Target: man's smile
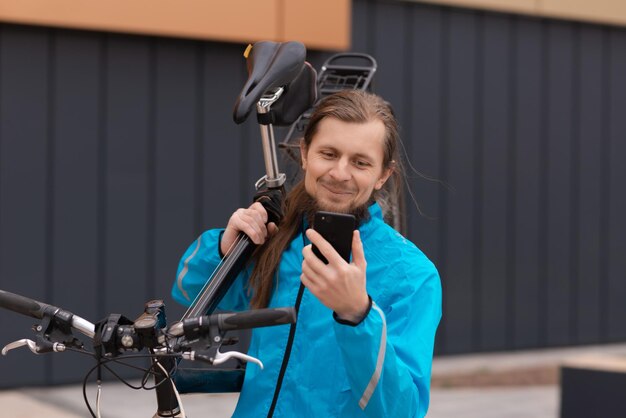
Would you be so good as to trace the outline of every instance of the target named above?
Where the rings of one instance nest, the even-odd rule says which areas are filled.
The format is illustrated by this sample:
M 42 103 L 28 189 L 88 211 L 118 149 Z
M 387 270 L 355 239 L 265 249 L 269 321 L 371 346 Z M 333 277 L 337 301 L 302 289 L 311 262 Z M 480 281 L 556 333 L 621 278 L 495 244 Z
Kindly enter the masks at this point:
M 333 194 L 340 195 L 351 195 L 355 193 L 356 192 L 352 189 L 335 185 L 322 181 L 318 183 L 325 189 Z

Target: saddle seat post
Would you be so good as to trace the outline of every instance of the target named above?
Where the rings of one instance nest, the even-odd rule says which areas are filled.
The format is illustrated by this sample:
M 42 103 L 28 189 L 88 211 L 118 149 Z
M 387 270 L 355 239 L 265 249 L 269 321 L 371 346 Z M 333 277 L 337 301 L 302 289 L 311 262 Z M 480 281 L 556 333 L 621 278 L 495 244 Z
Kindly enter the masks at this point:
M 276 189 L 282 187 L 286 180 L 286 175 L 279 170 L 278 163 L 273 126 L 272 124 L 273 118 L 271 107 L 281 96 L 285 90 L 282 86 L 264 94 L 256 105 L 257 113 L 257 118 L 259 122 L 265 166 L 266 170 L 266 175 L 259 179 L 255 185 L 256 190 L 259 190 L 265 186 L 270 189 Z

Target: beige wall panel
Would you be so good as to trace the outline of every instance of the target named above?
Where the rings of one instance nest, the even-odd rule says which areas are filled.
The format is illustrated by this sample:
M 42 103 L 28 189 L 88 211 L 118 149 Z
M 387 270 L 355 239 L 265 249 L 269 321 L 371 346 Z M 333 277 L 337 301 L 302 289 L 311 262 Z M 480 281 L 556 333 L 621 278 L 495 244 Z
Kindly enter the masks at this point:
M 351 27 L 351 0 L 319 0 L 315 1 L 285 0 L 283 4 L 285 7 L 283 17 L 283 37 L 287 40 L 298 40 L 304 43 L 310 48 L 318 48 L 340 50 L 346 50 L 350 47 Z
M 546 17 L 625 26 L 626 22 L 626 0 L 407 0 L 422 3 L 424 3 L 490 10 L 502 12 L 517 13 L 541 17 Z
M 626 24 L 626 0 L 541 0 L 539 3 L 539 14 L 547 16 L 570 19 L 581 20 L 622 25 Z
M 536 13 L 538 0 L 416 0 L 417 2 L 430 3 L 442 5 L 447 5 L 470 8 L 477 8 L 505 12 L 521 13 L 528 14 Z
M 0 21 L 20 23 L 123 32 L 244 42 L 248 42 L 262 39 L 271 40 L 278 40 L 278 0 L 228 0 L 224 1 L 204 0 L 0 0 Z

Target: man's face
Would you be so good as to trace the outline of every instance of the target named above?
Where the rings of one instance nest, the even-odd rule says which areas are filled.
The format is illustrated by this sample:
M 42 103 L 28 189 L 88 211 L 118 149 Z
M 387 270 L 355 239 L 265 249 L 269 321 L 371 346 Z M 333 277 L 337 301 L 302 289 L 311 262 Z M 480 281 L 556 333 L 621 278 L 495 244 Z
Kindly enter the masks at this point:
M 343 212 L 350 212 L 354 209 L 367 203 L 374 190 L 380 190 L 391 173 L 391 169 L 383 169 L 384 141 L 385 128 L 381 120 L 374 120 L 364 123 L 351 123 L 328 117 L 321 121 L 308 149 L 301 145 L 303 164 L 305 189 L 316 201 L 319 208 L 326 211 Z

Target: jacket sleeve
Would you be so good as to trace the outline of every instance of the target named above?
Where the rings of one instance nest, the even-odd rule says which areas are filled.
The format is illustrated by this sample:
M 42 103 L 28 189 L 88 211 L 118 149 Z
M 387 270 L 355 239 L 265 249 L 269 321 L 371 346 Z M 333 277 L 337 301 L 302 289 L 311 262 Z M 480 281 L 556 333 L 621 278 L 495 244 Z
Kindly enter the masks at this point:
M 362 322 L 355 326 L 346 325 L 335 322 L 334 329 L 352 392 L 367 417 L 423 417 L 427 412 L 429 401 L 430 379 L 435 332 L 441 316 L 441 287 L 438 274 L 431 262 L 427 261 L 413 264 L 405 277 L 398 277 L 399 282 L 392 299 L 384 310 L 373 301 L 372 307 Z
M 183 255 L 179 263 L 175 281 L 172 288 L 172 295 L 175 301 L 186 306 L 190 306 L 221 261 L 219 250 L 219 245 L 223 229 L 213 229 L 205 232 L 199 236 L 197 240 L 192 243 Z M 248 271 L 244 270 L 235 281 L 218 306 L 218 309 L 240 311 L 248 308 L 249 302 L 244 286 L 248 277 Z

